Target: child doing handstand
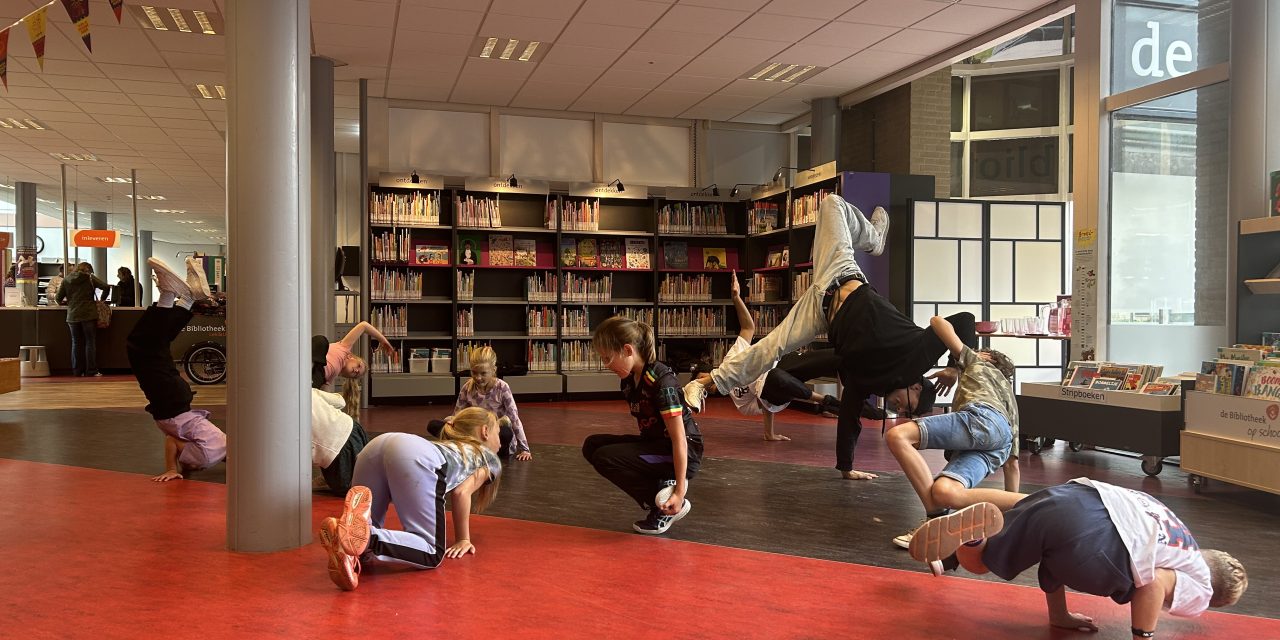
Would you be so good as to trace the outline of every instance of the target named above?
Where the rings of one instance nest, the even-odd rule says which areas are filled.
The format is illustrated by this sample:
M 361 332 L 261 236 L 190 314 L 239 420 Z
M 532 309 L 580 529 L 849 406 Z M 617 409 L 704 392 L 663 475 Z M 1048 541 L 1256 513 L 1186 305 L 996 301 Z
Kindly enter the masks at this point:
M 362 556 L 424 569 L 437 568 L 445 557 L 460 558 L 476 550 L 470 539 L 469 514 L 482 512 L 498 493 L 501 464 L 494 453 L 499 446 L 497 421 L 491 412 L 481 408 L 465 408 L 443 427 L 440 440 L 429 440 L 413 434 L 389 433 L 373 438 L 357 457 L 352 487 L 345 497 L 342 515 L 323 519 L 318 536 L 328 555 L 329 577 L 342 590 L 353 590 L 358 586 Z M 445 496 L 453 513 L 455 543 L 445 548 Z M 403 531 L 383 528 L 389 505 L 394 503 Z
M 157 258 L 148 258 L 148 264 L 153 270 L 160 293 L 159 300 L 145 310 L 127 338 L 126 349 L 131 368 L 148 402 L 146 409 L 165 436 L 164 446 L 166 471 L 151 480 L 161 482 L 183 478 L 188 472 L 211 467 L 226 456 L 226 435 L 208 419 L 209 412 L 190 408 L 194 394 L 175 366 L 170 346 L 193 317 L 191 308 L 196 299 L 211 299 L 202 274 L 193 278 L 192 261 L 188 260 L 188 280 L 184 281 Z
M 632 524 L 638 533 L 655 535 L 664 533 L 691 510 L 691 502 L 685 498 L 689 481 L 698 469 L 703 451 L 703 442 L 697 423 L 686 407 L 675 373 L 656 358 L 653 330 L 648 324 L 616 316 L 603 321 L 593 332 L 593 346 L 608 369 L 620 377 L 622 393 L 638 423 L 640 434 L 599 434 L 587 436 L 582 447 L 583 455 L 599 473 L 625 492 L 649 513 L 646 518 Z
M 471 349 L 469 356 L 471 378 L 463 384 L 455 404 L 455 413 L 469 407 L 482 407 L 492 412 L 499 418 L 500 440 L 499 457 L 505 461 L 514 453 L 517 460 L 526 461 L 533 458 L 510 387 L 506 382 L 496 376 L 497 356 L 492 347 L 486 345 Z M 431 420 L 426 430 L 433 436 L 438 437 L 444 422 L 439 420 Z
M 1081 477 L 1020 498 L 1004 515 L 994 503 L 981 503 L 928 522 L 916 531 L 910 550 L 916 560 L 933 561 L 955 554 L 963 568 L 977 574 L 992 573 L 1008 581 L 1038 563 L 1039 588 L 1045 593 L 1050 625 L 1075 630 L 1098 631 L 1090 617 L 1068 611 L 1064 587 L 1130 604 L 1132 637 L 1153 638 L 1161 609 L 1182 617 L 1198 616 L 1208 607 L 1225 607 L 1236 603 L 1248 587 L 1248 575 L 1240 562 L 1225 552 L 1200 548 L 1189 530 L 1169 508 L 1148 494 Z

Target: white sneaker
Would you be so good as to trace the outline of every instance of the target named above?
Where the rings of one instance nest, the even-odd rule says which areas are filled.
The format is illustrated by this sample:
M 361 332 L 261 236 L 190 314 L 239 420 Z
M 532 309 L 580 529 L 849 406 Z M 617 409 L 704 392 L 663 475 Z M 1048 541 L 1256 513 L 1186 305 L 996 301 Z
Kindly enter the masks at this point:
M 879 236 L 878 241 L 869 252 L 871 256 L 878 256 L 882 254 L 887 242 L 887 234 L 889 229 L 890 221 L 888 214 L 883 207 L 877 206 L 869 220 L 872 227 L 878 232 Z
M 1003 526 L 1003 515 L 995 505 L 990 503 L 979 503 L 957 511 L 945 516 L 929 520 L 915 532 L 909 550 L 914 559 L 927 562 L 942 560 L 955 553 L 962 544 L 987 538 L 1000 532 Z
M 147 263 L 151 268 L 159 290 L 163 293 L 172 293 L 176 298 L 189 301 L 193 299 L 193 293 L 190 287 L 185 281 L 172 271 L 158 258 L 153 257 L 147 259 Z
M 909 549 L 912 538 L 916 530 L 922 525 L 928 522 L 928 517 L 921 519 L 919 524 L 912 529 L 896 537 L 892 541 L 894 545 L 903 549 Z
M 699 413 L 703 410 L 705 399 L 707 395 L 706 387 L 695 379 L 692 380 L 683 387 L 683 391 L 685 403 L 693 412 Z
M 205 275 L 198 262 L 191 256 L 186 259 L 187 272 L 186 281 L 190 290 L 197 299 L 213 300 L 214 298 L 209 288 Z

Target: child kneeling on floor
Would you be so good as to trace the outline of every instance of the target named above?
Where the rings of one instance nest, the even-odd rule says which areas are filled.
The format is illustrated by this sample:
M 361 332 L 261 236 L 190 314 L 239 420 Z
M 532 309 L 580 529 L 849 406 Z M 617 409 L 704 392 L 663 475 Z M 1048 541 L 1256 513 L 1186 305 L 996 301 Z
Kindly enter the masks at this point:
M 696 422 L 685 404 L 678 380 L 671 369 L 657 360 L 653 330 L 648 324 L 616 316 L 603 321 L 593 333 L 593 346 L 604 362 L 605 367 L 620 377 L 621 390 L 639 427 L 640 434 L 599 434 L 587 436 L 582 447 L 583 455 L 599 473 L 625 492 L 649 513 L 646 518 L 633 524 L 633 529 L 640 533 L 654 535 L 665 533 L 672 524 L 688 514 L 692 503 L 685 498 L 689 481 L 698 469 L 703 451 L 702 438 Z
M 495 454 L 499 445 L 497 421 L 492 413 L 482 408 L 468 408 L 458 413 L 443 429 L 440 440 L 429 440 L 410 433 L 386 433 L 371 440 L 357 456 L 352 487 L 345 497 L 342 515 L 323 519 L 318 536 L 328 554 L 329 578 L 343 590 L 354 590 L 358 585 L 362 558 L 396 562 L 423 569 L 437 568 L 445 557 L 460 558 L 476 550 L 470 540 L 469 513 L 481 513 L 497 495 L 502 465 Z M 453 513 L 455 543 L 445 549 L 444 529 L 446 495 Z M 389 505 L 394 504 L 404 530 L 391 530 L 383 527 Z
M 527 461 L 533 458 L 510 387 L 505 381 L 497 377 L 497 356 L 492 347 L 486 345 L 470 349 L 469 356 L 471 378 L 463 384 L 455 404 L 455 413 L 469 407 L 481 407 L 494 413 L 499 419 L 500 439 L 499 458 L 505 461 L 514 453 L 517 460 Z M 445 421 L 433 420 L 428 423 L 427 432 L 434 437 L 439 437 Z
M 946 318 L 935 316 L 930 321 L 931 328 L 962 368 L 954 398 L 954 412 L 923 417 L 891 427 L 885 435 L 886 443 L 922 502 L 928 518 L 944 515 L 951 509 L 960 508 L 980 502 L 992 502 L 1004 509 L 1011 508 L 1021 494 L 976 487 L 979 483 L 1008 461 L 1018 429 L 1018 411 L 1011 382 L 1013 366 L 1005 355 L 992 351 L 979 353 L 964 344 Z M 910 413 L 914 388 L 903 388 L 891 392 L 885 401 L 894 411 Z M 921 453 L 921 449 L 945 449 L 948 463 L 935 479 Z M 894 539 L 898 546 L 910 545 L 910 533 Z M 941 565 L 930 565 L 937 572 Z
M 955 554 L 963 568 L 977 574 L 992 573 L 1008 581 L 1038 563 L 1039 586 L 1046 595 L 1050 626 L 1097 632 L 1093 618 L 1068 611 L 1064 587 L 1130 604 L 1131 632 L 1134 638 L 1153 638 L 1161 609 L 1180 617 L 1198 616 L 1208 607 L 1225 607 L 1236 603 L 1248 587 L 1248 575 L 1240 562 L 1225 552 L 1200 548 L 1186 526 L 1169 508 L 1148 494 L 1082 477 L 1023 497 L 1004 514 L 992 503 L 982 503 L 928 522 L 915 532 L 910 551 L 915 560 L 934 561 Z

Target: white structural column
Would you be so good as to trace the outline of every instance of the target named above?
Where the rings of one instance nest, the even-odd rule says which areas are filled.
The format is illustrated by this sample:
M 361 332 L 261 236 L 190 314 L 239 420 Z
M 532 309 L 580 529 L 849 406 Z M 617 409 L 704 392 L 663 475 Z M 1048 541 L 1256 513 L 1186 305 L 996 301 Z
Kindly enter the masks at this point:
M 1071 360 L 1089 360 L 1106 357 L 1107 316 L 1106 311 L 1107 290 L 1106 273 L 1107 238 L 1105 225 L 1100 224 L 1100 213 L 1108 204 L 1108 181 L 1102 161 L 1108 152 L 1108 118 L 1103 106 L 1104 88 L 1108 82 L 1106 70 L 1110 62 L 1105 34 L 1110 30 L 1110 2 L 1082 2 L 1077 4 L 1075 18 L 1076 81 L 1073 99 L 1075 106 L 1073 165 L 1074 169 L 1072 285 L 1073 305 Z
M 110 278 L 114 278 L 115 270 L 108 271 L 108 255 L 107 248 L 103 247 L 101 248 L 93 248 L 91 251 L 91 262 L 96 273 L 106 281 Z M 91 228 L 97 230 L 103 230 L 107 229 L 108 222 L 107 213 L 102 211 L 90 211 L 91 221 Z M 137 280 L 138 274 L 134 273 L 135 280 Z
M 15 237 L 13 243 L 14 256 L 16 261 L 16 250 L 20 247 L 37 247 L 37 184 L 28 182 L 16 182 L 15 187 Z M 21 283 L 17 285 L 19 291 L 30 306 L 36 306 L 38 298 L 38 284 L 34 281 Z
M 336 160 L 334 150 L 334 63 L 330 59 L 314 56 L 310 58 L 311 118 L 310 126 L 311 200 L 311 263 L 310 284 L 312 297 L 311 314 L 313 332 L 333 339 L 335 308 L 334 296 L 335 284 L 336 222 Z
M 310 82 L 309 0 L 228 0 L 225 4 L 227 59 L 227 190 L 229 253 L 227 456 L 227 541 L 231 550 L 264 552 L 300 547 L 311 540 L 310 376 L 311 292 L 306 275 L 310 269 L 310 116 L 308 94 Z
M 148 307 L 153 303 L 153 297 L 152 270 L 147 261 L 154 256 L 154 243 L 153 230 L 139 230 L 136 235 L 137 241 L 135 248 L 135 253 L 139 266 L 139 271 L 142 277 L 134 279 L 139 288 L 139 306 Z

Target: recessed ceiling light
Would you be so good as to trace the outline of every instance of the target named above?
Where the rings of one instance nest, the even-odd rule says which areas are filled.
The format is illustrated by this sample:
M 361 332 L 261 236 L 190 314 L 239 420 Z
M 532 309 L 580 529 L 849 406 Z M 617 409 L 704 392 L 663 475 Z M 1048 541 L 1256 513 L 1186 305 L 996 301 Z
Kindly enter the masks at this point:
M 126 6 L 130 14 L 142 28 L 147 29 L 209 35 L 216 35 L 223 30 L 223 19 L 220 13 L 182 8 L 159 7 L 147 5 L 135 5 L 130 3 Z
M 24 118 L 20 119 L 11 117 L 0 118 L 0 127 L 7 129 L 25 129 L 44 130 L 49 128 L 41 122 L 28 118 Z
M 168 214 L 184 214 L 188 212 L 186 210 L 166 209 L 153 209 L 153 211 L 157 213 Z M 181 220 L 177 222 L 182 222 Z
M 801 82 L 826 69 L 826 67 L 783 62 L 770 62 L 759 67 L 754 68 L 739 78 L 743 79 L 768 82 L 779 82 L 793 84 Z
M 162 195 L 138 195 L 135 199 L 142 200 L 164 200 L 167 198 Z M 126 194 L 126 197 L 133 199 L 135 196 L 132 194 Z
M 168 12 L 177 26 L 179 31 L 188 33 L 192 32 L 180 10 L 173 8 L 168 8 Z
M 99 160 L 95 155 L 88 153 L 74 153 L 70 154 L 51 152 L 50 155 L 65 162 L 95 162 Z
M 108 176 L 106 177 L 99 178 L 100 181 L 104 183 L 115 183 L 132 184 L 133 180 L 128 177 L 116 177 Z
M 492 36 L 477 36 L 468 52 L 470 56 L 484 59 L 526 62 L 537 62 L 544 57 L 550 45 L 541 41 L 528 41 L 516 38 Z
M 175 220 L 176 223 L 181 224 L 204 224 L 204 221 L 200 220 Z
M 205 11 L 193 10 L 193 13 L 204 34 L 215 35 L 216 31 L 214 29 Z
M 192 96 L 205 99 L 226 99 L 226 91 L 224 86 L 216 84 L 196 83 L 192 89 Z

